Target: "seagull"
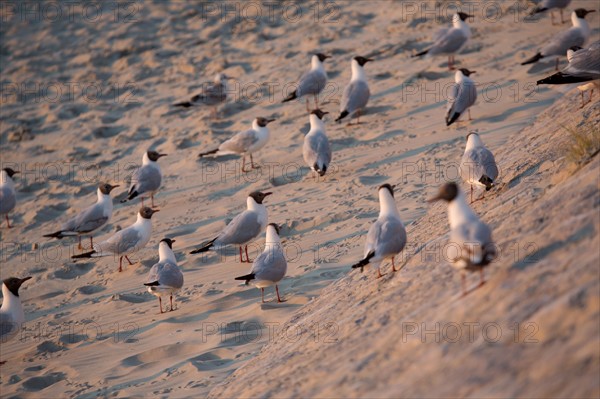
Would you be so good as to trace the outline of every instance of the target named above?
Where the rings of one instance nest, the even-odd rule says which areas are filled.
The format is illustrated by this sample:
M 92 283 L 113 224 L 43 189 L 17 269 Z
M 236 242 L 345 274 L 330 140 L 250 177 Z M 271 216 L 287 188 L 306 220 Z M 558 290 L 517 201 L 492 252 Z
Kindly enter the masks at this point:
M 160 187 L 162 178 L 162 173 L 159 165 L 157 161 L 160 158 L 167 155 L 153 151 L 148 151 L 144 153 L 142 160 L 142 166 L 132 175 L 130 188 L 126 199 L 122 200 L 121 203 L 126 202 L 140 196 L 149 193 L 151 200 L 151 206 L 155 207 L 153 200 L 154 195 Z M 142 199 L 142 206 L 144 206 L 143 201 L 143 196 Z
M 357 124 L 360 123 L 359 119 L 362 111 L 366 106 L 370 96 L 369 88 L 366 79 L 366 74 L 364 70 L 364 65 L 369 62 L 374 60 L 360 56 L 352 58 L 351 64 L 352 76 L 349 84 L 345 87 L 340 104 L 340 116 L 334 121 L 339 122 L 344 118 L 350 114 L 350 118 L 357 116 Z
M 318 94 L 325 88 L 328 78 L 323 63 L 327 59 L 332 57 L 321 53 L 317 53 L 312 56 L 311 63 L 311 69 L 302 75 L 299 82 L 296 90 L 288 95 L 282 102 L 287 102 L 303 96 L 312 94 L 314 97 L 315 107 L 318 108 Z M 309 101 L 307 96 L 306 101 L 306 110 L 309 111 Z
M 551 16 L 551 24 L 555 26 L 553 9 L 559 9 L 561 19 L 561 23 L 565 23 L 563 16 L 563 11 L 571 2 L 571 0 L 543 0 L 539 5 L 534 8 L 530 15 L 532 15 L 550 10 Z
M 493 187 L 498 174 L 498 170 L 494 156 L 484 145 L 478 134 L 473 132 L 468 134 L 466 138 L 467 140 L 465 151 L 461 160 L 459 172 L 462 178 L 465 182 L 469 183 L 471 187 L 470 199 L 473 204 L 473 186 L 483 186 L 487 192 Z
M 202 88 L 200 92 L 192 97 L 190 100 L 174 104 L 173 106 L 187 108 L 199 105 L 204 105 L 211 106 L 213 110 L 213 117 L 216 119 L 218 115 L 217 110 L 218 105 L 225 102 L 227 99 L 228 86 L 226 81 L 231 78 L 223 73 L 219 73 L 215 75 L 213 82 L 205 82 L 201 84 Z
M 113 210 L 113 204 L 110 192 L 120 185 L 112 185 L 104 182 L 99 184 L 97 191 L 97 202 L 82 211 L 67 221 L 62 225 L 60 230 L 54 233 L 43 235 L 43 237 L 48 237 L 60 239 L 67 236 L 79 236 L 79 249 L 82 249 L 81 240 L 81 235 L 86 234 L 90 234 L 90 247 L 93 248 L 93 237 L 91 234 L 106 224 L 111 219 Z
M 324 176 L 332 159 L 332 154 L 327 136 L 325 130 L 325 125 L 322 119 L 329 112 L 324 112 L 318 109 L 312 111 L 309 117 L 311 127 L 304 139 L 303 152 L 303 158 L 310 168 L 320 176 Z
M 471 121 L 470 108 L 475 102 L 477 98 L 477 92 L 475 83 L 469 76 L 474 73 L 477 73 L 464 68 L 460 68 L 455 73 L 455 83 L 452 87 L 448 100 L 446 119 L 446 125 L 449 126 L 457 120 L 465 110 L 468 110 L 469 115 L 469 119 Z
M 394 198 L 394 187 L 389 184 L 384 184 L 378 188 L 380 207 L 380 211 L 378 219 L 371 226 L 368 232 L 364 250 L 364 258 L 359 262 L 352 266 L 352 268 L 361 268 L 361 272 L 364 267 L 370 264 L 377 268 L 378 278 L 382 277 L 380 266 L 384 260 L 391 259 L 393 272 L 397 271 L 394 263 L 394 259 L 405 247 L 407 240 L 407 236 L 405 228 L 400 218 Z
M 563 70 L 543 79 L 537 81 L 537 85 L 544 84 L 566 84 L 592 81 L 594 83 L 577 86 L 581 92 L 582 102 L 582 109 L 585 104 L 584 99 L 584 91 L 591 89 L 590 98 L 590 103 L 593 95 L 593 87 L 600 85 L 600 41 L 596 41 L 586 49 L 575 46 L 568 50 L 567 55 L 569 63 Z
M 463 193 L 455 183 L 451 182 L 441 187 L 437 195 L 428 202 L 443 200 L 448 201 L 448 215 L 451 232 L 448 246 L 455 249 L 456 253 L 446 252 L 453 267 L 461 271 L 462 294 L 466 296 L 466 271 L 480 271 L 480 286 L 485 283 L 483 268 L 489 264 L 496 256 L 496 248 L 493 242 L 489 226 L 482 222 L 469 206 Z
M 245 280 L 246 286 L 252 281 L 255 286 L 261 289 L 261 295 L 262 303 L 264 303 L 264 288 L 275 285 L 278 302 L 282 302 L 279 292 L 277 283 L 282 280 L 286 273 L 287 269 L 287 263 L 280 240 L 278 226 L 271 222 L 267 227 L 265 245 L 264 251 L 255 259 L 249 274 L 235 278 L 235 280 Z
M 159 301 L 160 313 L 163 313 L 162 306 L 162 295 L 169 295 L 171 307 L 170 311 L 174 311 L 173 302 L 173 294 L 182 288 L 184 281 L 183 274 L 177 265 L 176 259 L 172 249 L 172 244 L 176 240 L 168 238 L 163 238 L 159 244 L 159 262 L 153 265 L 144 284 L 147 288 L 148 292 L 158 297 Z
M 0 176 L 0 214 L 4 214 L 7 223 L 7 227 L 11 228 L 10 222 L 8 217 L 8 213 L 13 210 L 16 204 L 16 192 L 15 190 L 13 176 L 19 172 L 8 167 L 3 169 L 2 170 Z
M 475 16 L 460 12 L 455 14 L 454 13 L 452 21 L 453 26 L 442 30 L 435 35 L 434 40 L 434 44 L 429 48 L 413 55 L 413 57 L 419 57 L 425 55 L 430 55 L 432 56 L 446 54 L 448 55 L 448 70 L 454 70 L 454 55 L 460 52 L 471 36 L 471 30 L 466 22 L 467 18 L 473 18 Z
M 25 320 L 23 308 L 19 295 L 19 289 L 24 282 L 32 278 L 33 277 L 26 277 L 22 279 L 12 277 L 4 280 L 2 286 L 3 302 L 0 311 L 0 341 L 4 344 L 18 335 Z M 0 362 L 1 365 L 7 362 Z
M 572 22 L 572 27 L 559 33 L 550 39 L 541 49 L 538 53 L 529 59 L 520 64 L 525 65 L 535 63 L 541 59 L 547 57 L 556 56 L 556 69 L 558 69 L 559 56 L 565 55 L 568 49 L 573 46 L 583 46 L 590 35 L 590 29 L 585 17 L 589 13 L 595 12 L 595 10 L 586 10 L 582 8 L 578 8 L 572 12 L 571 18 Z
M 130 226 L 117 232 L 106 240 L 96 245 L 93 250 L 79 255 L 75 255 L 70 258 L 74 259 L 104 257 L 102 256 L 117 255 L 119 258 L 119 272 L 122 272 L 122 261 L 124 257 L 132 266 L 134 264 L 129 260 L 128 255 L 141 249 L 147 244 L 151 236 L 152 229 L 151 216 L 160 210 L 147 207 L 143 207 L 139 210 L 136 222 Z
M 199 156 L 201 158 L 207 155 L 216 155 L 216 156 L 232 154 L 241 154 L 243 157 L 242 172 L 249 172 L 250 170 L 245 170 L 246 154 L 249 154 L 250 158 L 251 168 L 255 169 L 258 167 L 253 164 L 253 153 L 264 147 L 268 141 L 270 136 L 267 125 L 276 120 L 258 117 L 253 121 L 251 130 L 242 131 L 238 133 L 231 138 L 220 144 L 218 148 L 207 152 L 200 153 Z
M 247 209 L 233 218 L 230 222 L 220 234 L 197 249 L 190 252 L 190 254 L 194 254 L 206 252 L 212 248 L 232 244 L 239 245 L 240 263 L 251 263 L 248 254 L 248 248 L 246 244 L 245 247 L 246 261 L 242 257 L 242 246 L 257 237 L 264 229 L 267 224 L 268 216 L 266 208 L 263 204 L 263 200 L 268 196 L 272 194 L 271 192 L 264 192 L 256 191 L 249 194 L 247 201 Z

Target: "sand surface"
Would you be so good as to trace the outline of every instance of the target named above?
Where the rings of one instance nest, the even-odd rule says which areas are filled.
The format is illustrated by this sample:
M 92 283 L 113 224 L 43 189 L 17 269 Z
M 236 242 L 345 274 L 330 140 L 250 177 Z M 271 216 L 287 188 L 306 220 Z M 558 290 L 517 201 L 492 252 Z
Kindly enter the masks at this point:
M 254 11 L 248 8 L 239 20 L 196 2 L 108 3 L 97 12 L 77 4 L 69 15 L 66 3 L 55 3 L 63 13 L 53 19 L 53 9 L 43 8 L 39 18 L 2 8 L 0 60 L 2 84 L 0 123 L 1 163 L 23 171 L 17 182 L 18 206 L 10 216 L 15 228 L 0 227 L 2 258 L 1 277 L 33 275 L 21 290 L 28 324 L 20 339 L 1 344 L 0 392 L 3 397 L 201 397 L 386 397 L 463 396 L 596 397 L 600 395 L 598 246 L 599 157 L 577 170 L 566 158 L 568 127 L 599 126 L 600 106 L 597 101 L 579 110 L 579 92 L 571 86 L 535 88 L 535 81 L 553 72 L 554 61 L 520 67 L 551 35 L 568 26 L 551 26 L 548 15 L 527 24 L 513 2 L 501 3 L 496 15 L 483 3 L 474 4 L 473 39 L 457 60 L 458 66 L 476 70 L 480 98 L 471 113 L 474 119 L 446 129 L 444 122 L 446 92 L 455 78 L 443 58 L 413 60 L 409 54 L 426 46 L 437 29 L 447 26 L 451 12 L 432 2 L 423 2 L 433 14 L 412 13 L 402 2 L 337 2 L 335 8 L 311 8 L 311 3 L 296 3 L 303 16 L 284 14 L 282 8 L 253 21 Z M 496 156 L 500 169 L 499 186 L 473 207 L 492 228 L 502 256 L 488 269 L 488 283 L 462 300 L 458 298 L 460 280 L 435 246 L 446 243 L 448 230 L 445 207 L 424 202 L 445 181 L 454 179 L 469 131 L 476 131 Z M 160 160 L 164 176 L 151 242 L 118 274 L 118 258 L 71 262 L 77 240 L 51 241 L 40 236 L 55 231 L 68 216 L 94 201 L 98 180 L 119 183 L 112 222 L 95 236 L 99 240 L 132 223 L 140 202 L 120 204 L 128 179 L 149 147 L 170 154 Z M 275 192 L 266 201 L 270 221 L 280 224 L 289 264 L 287 276 L 279 286 L 286 302 L 276 303 L 272 289 L 267 291 L 267 303 L 260 304 L 260 291 L 232 280 L 250 269 L 238 261 L 236 247 L 222 254 L 188 255 L 189 251 L 217 234 L 244 207 L 247 194 L 255 189 Z M 309 127 L 303 102 L 280 103 L 288 87 L 308 68 L 310 55 L 318 50 L 334 56 L 325 63 L 331 83 L 321 99 L 333 152 L 331 172 L 315 182 L 302 160 L 302 140 Z M 396 202 L 409 236 L 403 271 L 376 280 L 373 270 L 350 271 L 349 266 L 361 258 L 365 234 L 378 213 L 377 187 L 383 183 L 397 184 Z M 241 159 L 231 155 L 217 160 L 198 160 L 196 155 L 249 126 L 256 116 L 274 117 L 269 144 L 254 157 L 263 167 L 250 174 L 241 174 Z M 158 302 L 142 286 L 149 268 L 158 260 L 157 245 L 162 237 L 176 238 L 174 249 L 186 280 L 173 312 L 159 315 Z M 375 58 L 366 68 L 372 95 L 367 114 L 356 127 L 334 124 L 341 92 L 350 77 L 349 60 L 357 54 Z M 222 71 L 233 77 L 233 99 L 220 109 L 221 119 L 212 121 L 209 109 L 175 110 L 170 104 L 190 98 L 205 80 Z M 463 337 L 456 342 L 430 335 L 421 340 L 421 328 L 434 329 L 437 322 L 449 335 L 452 322 L 462 327 Z M 599 16 L 589 15 L 593 41 L 600 37 Z M 496 323 L 502 334 L 495 343 L 493 330 L 480 331 L 487 323 Z M 263 243 L 262 235 L 250 248 L 254 259 Z M 464 323 L 478 323 L 471 342 Z M 595 1 L 573 1 L 573 6 L 594 7 Z

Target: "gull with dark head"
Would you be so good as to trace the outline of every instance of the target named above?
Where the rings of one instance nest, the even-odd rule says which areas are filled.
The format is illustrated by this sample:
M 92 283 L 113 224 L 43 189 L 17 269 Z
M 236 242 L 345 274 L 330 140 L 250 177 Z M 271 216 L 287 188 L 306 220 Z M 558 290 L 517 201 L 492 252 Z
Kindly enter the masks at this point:
M 231 78 L 223 73 L 218 73 L 214 78 L 213 82 L 206 82 L 202 83 L 200 92 L 192 97 L 190 100 L 174 104 L 174 106 L 179 107 L 187 108 L 204 105 L 212 108 L 214 118 L 218 118 L 217 107 L 227 100 L 228 89 L 227 80 Z
M 2 286 L 3 302 L 0 311 L 0 339 L 2 345 L 6 345 L 8 341 L 14 339 L 21 330 L 25 321 L 24 312 L 19 293 L 19 289 L 23 283 L 32 277 L 18 278 L 12 277 L 4 280 Z M 4 364 L 5 362 L 0 362 L 0 364 Z
M 463 180 L 471 186 L 470 198 L 472 204 L 473 201 L 473 186 L 483 187 L 487 192 L 493 187 L 498 176 L 498 168 L 493 154 L 485 146 L 477 133 L 472 132 L 467 135 L 467 142 L 464 154 L 461 160 L 459 171 Z
M 251 281 L 256 287 L 261 289 L 261 298 L 263 304 L 264 302 L 264 288 L 275 285 L 275 288 L 278 302 L 282 302 L 278 288 L 278 282 L 284 278 L 287 270 L 287 262 L 284 254 L 279 235 L 279 228 L 276 224 L 272 223 L 267 226 L 266 234 L 265 247 L 262 253 L 254 261 L 249 274 L 234 278 L 237 280 L 243 280 L 247 286 Z
M 220 144 L 218 148 L 198 154 L 200 158 L 210 155 L 220 156 L 223 155 L 235 154 L 242 155 L 243 159 L 242 166 L 242 172 L 248 172 L 251 170 L 246 170 L 246 153 L 250 156 L 251 169 L 259 168 L 253 163 L 253 153 L 263 148 L 269 140 L 270 134 L 267 125 L 276 120 L 262 117 L 256 117 L 252 124 L 252 128 L 238 133 L 229 139 Z
M 318 109 L 312 111 L 309 116 L 310 124 L 310 129 L 304 139 L 303 152 L 303 157 L 305 161 L 312 170 L 320 176 L 324 176 L 328 168 L 332 158 L 332 154 L 328 139 L 325 130 L 325 125 L 323 119 L 328 112 L 324 112 Z
M 451 182 L 442 186 L 436 196 L 429 200 L 429 202 L 443 200 L 448 203 L 448 215 L 450 227 L 450 238 L 446 253 L 447 257 L 454 268 L 461 271 L 461 283 L 463 296 L 467 294 L 466 283 L 466 271 L 480 271 L 480 286 L 485 283 L 484 274 L 484 269 L 496 256 L 496 247 L 492 240 L 491 229 L 479 219 L 467 203 L 465 196 L 456 183 Z
M 119 267 L 118 271 L 122 272 L 122 261 L 124 257 L 131 266 L 133 264 L 127 256 L 140 250 L 147 244 L 151 237 L 152 229 L 151 217 L 160 210 L 147 207 L 142 207 L 138 213 L 136 222 L 130 226 L 117 232 L 106 240 L 95 245 L 93 250 L 82 254 L 72 256 L 71 259 L 94 258 L 113 255 L 119 257 Z
M 131 178 L 131 185 L 126 198 L 120 202 L 122 203 L 133 199 L 139 196 L 142 198 L 142 208 L 144 205 L 143 195 L 149 195 L 151 199 L 151 207 L 155 207 L 153 197 L 160 187 L 162 179 L 162 174 L 161 169 L 158 163 L 159 158 L 166 156 L 167 154 L 150 151 L 144 153 L 142 160 L 142 166 L 138 168 Z
M 13 210 L 16 204 L 16 193 L 14 181 L 14 175 L 20 172 L 8 167 L 0 170 L 0 215 L 4 215 L 7 223 L 7 227 L 11 228 L 10 222 L 8 217 L 8 213 Z
M 246 244 L 258 236 L 264 229 L 267 224 L 268 218 L 267 210 L 263 203 L 264 199 L 273 193 L 256 191 L 249 194 L 247 198 L 247 209 L 233 218 L 230 222 L 218 236 L 211 240 L 205 243 L 199 248 L 190 252 L 190 254 L 195 254 L 209 251 L 210 249 L 228 245 L 239 245 L 240 262 L 250 263 L 248 252 L 248 247 Z M 245 245 L 246 260 L 243 259 L 242 247 Z
M 288 95 L 282 102 L 287 102 L 304 96 L 313 95 L 315 104 L 315 108 L 318 108 L 318 96 L 326 86 L 328 77 L 323 64 L 325 60 L 332 57 L 321 53 L 317 53 L 312 56 L 311 63 L 311 69 L 302 75 L 298 83 L 297 89 Z M 306 110 L 309 111 L 309 101 L 307 96 L 306 101 Z
M 97 202 L 83 210 L 79 213 L 62 224 L 61 229 L 53 233 L 44 235 L 46 237 L 61 239 L 68 236 L 79 236 L 79 249 L 82 249 L 81 240 L 81 235 L 90 235 L 90 248 L 93 248 L 93 237 L 92 233 L 107 224 L 112 217 L 113 207 L 112 197 L 110 195 L 111 191 L 120 185 L 113 185 L 103 182 L 97 187 Z
M 370 96 L 370 92 L 365 73 L 364 66 L 367 62 L 373 61 L 373 59 L 360 56 L 352 58 L 351 65 L 351 71 L 352 73 L 350 82 L 345 88 L 340 103 L 340 114 L 335 121 L 339 122 L 343 119 L 348 116 L 351 118 L 356 117 L 358 125 L 360 122 L 360 115 L 366 107 Z
M 164 237 L 159 244 L 159 262 L 153 265 L 144 284 L 147 288 L 148 292 L 158 297 L 159 301 L 160 313 L 163 313 L 162 304 L 162 296 L 168 295 L 170 299 L 170 311 L 174 311 L 173 302 L 173 294 L 180 290 L 183 286 L 184 280 L 183 274 L 177 265 L 176 259 L 172 249 L 172 245 L 176 240 Z
M 381 263 L 386 260 L 391 260 L 393 273 L 397 271 L 394 263 L 394 259 L 405 247 L 407 240 L 407 236 L 405 228 L 400 218 L 394 198 L 394 187 L 389 184 L 383 184 L 378 190 L 380 209 L 379 217 L 371 226 L 368 232 L 365 245 L 363 259 L 359 262 L 353 265 L 352 268 L 360 268 L 361 272 L 366 265 L 373 265 L 377 270 L 378 278 L 382 277 L 380 269 Z
M 476 71 L 471 71 L 465 68 L 460 68 L 455 73 L 455 84 L 453 85 L 449 94 L 446 116 L 446 125 L 449 126 L 458 120 L 461 115 L 467 110 L 469 114 L 469 119 L 471 121 L 470 108 L 475 102 L 477 98 L 477 92 L 475 82 L 469 77 Z

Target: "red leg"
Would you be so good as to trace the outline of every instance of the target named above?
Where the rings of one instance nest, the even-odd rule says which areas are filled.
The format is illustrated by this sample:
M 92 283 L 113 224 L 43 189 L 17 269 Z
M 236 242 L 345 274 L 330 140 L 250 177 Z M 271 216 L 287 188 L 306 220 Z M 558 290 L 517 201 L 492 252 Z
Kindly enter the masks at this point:
M 309 103 L 308 97 L 306 97 L 306 111 L 309 112 L 310 112 Z
M 395 269 L 394 257 L 392 257 L 392 266 L 393 272 L 394 272 L 398 271 Z
M 315 109 L 318 109 L 319 108 L 318 99 L 318 95 L 315 94 L 314 97 Z
M 162 300 L 160 296 L 159 297 L 159 302 L 160 312 L 161 314 L 164 313 L 162 307 Z
M 127 261 L 128 261 L 129 265 L 133 265 L 133 264 L 128 257 L 129 256 L 124 255 L 126 256 L 124 256 Z
M 261 288 L 261 297 L 262 303 L 266 302 L 264 300 L 264 288 Z
M 144 199 L 142 196 L 141 199 L 142 207 L 144 207 Z
M 173 305 L 173 298 L 171 294 L 170 297 L 170 303 L 171 307 L 170 311 L 173 311 L 174 310 Z
M 121 272 L 122 272 L 122 262 L 123 256 L 119 257 L 119 267 L 118 271 Z
M 482 268 L 480 268 L 480 282 L 479 286 L 481 286 L 485 284 L 484 271 L 484 269 Z
M 90 236 L 90 249 L 94 250 L 93 249 L 93 236 Z
M 377 270 L 378 274 L 378 278 L 377 276 L 378 279 L 382 277 L 383 277 L 384 273 L 383 275 L 380 271 L 380 269 L 378 266 Z
M 243 256 L 242 258 L 243 254 L 242 246 L 239 247 L 240 263 L 244 263 Z
M 468 113 L 469 121 L 473 120 L 472 119 L 471 115 L 470 108 L 468 108 Z
M 5 216 L 5 217 L 7 224 L 7 228 L 9 228 L 9 230 L 12 226 L 10 224 L 9 218 L 7 213 Z
M 153 194 L 150 195 L 151 199 L 151 207 L 153 208 L 155 207 L 153 199 Z
M 248 251 L 248 247 L 246 244 L 245 248 L 246 260 L 247 263 L 251 263 L 251 260 L 249 258 Z
M 470 190 L 470 202 L 473 203 L 473 185 L 471 185 Z
M 277 284 L 275 285 L 276 291 L 276 292 L 278 300 L 279 303 L 283 302 L 280 297 L 280 296 Z
M 83 246 L 82 248 L 81 236 L 78 236 L 78 249 L 81 250 L 82 250 Z
M 462 292 L 462 296 L 465 296 L 467 294 L 466 285 L 466 278 L 465 274 L 461 272 L 461 280 Z
M 243 156 L 242 169 L 241 169 L 243 173 L 245 173 L 249 171 L 245 169 L 245 153 Z

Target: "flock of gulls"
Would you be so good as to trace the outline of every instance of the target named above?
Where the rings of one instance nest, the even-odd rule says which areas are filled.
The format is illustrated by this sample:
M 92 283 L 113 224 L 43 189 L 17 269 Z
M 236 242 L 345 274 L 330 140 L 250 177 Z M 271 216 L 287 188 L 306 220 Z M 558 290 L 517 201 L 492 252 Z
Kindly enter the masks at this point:
M 160 210 L 154 208 L 154 196 L 161 187 L 162 175 L 158 160 L 166 155 L 149 149 L 142 157 L 142 164 L 133 176 L 124 202 L 140 198 L 142 202 L 134 223 L 98 243 L 94 243 L 92 235 L 110 221 L 113 211 L 112 191 L 119 186 L 103 182 L 98 185 L 96 202 L 63 223 L 59 230 L 43 236 L 51 238 L 78 237 L 81 251 L 81 236 L 89 236 L 91 250 L 71 257 L 75 259 L 114 256 L 119 258 L 119 273 L 125 259 L 131 266 L 128 256 L 144 247 L 152 237 L 152 216 Z M 477 133 L 470 133 L 460 165 L 460 176 L 471 188 L 469 200 L 455 182 L 445 183 L 431 201 L 447 201 L 450 230 L 450 241 L 456 250 L 449 263 L 461 272 L 463 296 L 467 293 L 465 271 L 479 271 L 480 285 L 484 283 L 484 267 L 494 259 L 496 252 L 490 227 L 480 220 L 470 206 L 475 188 L 487 191 L 493 188 L 499 174 L 494 155 L 485 146 Z M 253 264 L 248 274 L 234 278 L 260 288 L 263 303 L 265 287 L 275 286 L 277 301 L 282 302 L 277 284 L 286 276 L 287 263 L 281 243 L 277 224 L 269 223 L 265 199 L 273 193 L 256 191 L 248 195 L 245 210 L 233 218 L 222 231 L 189 253 L 196 254 L 232 245 L 239 246 L 240 261 Z M 594 88 L 587 83 L 597 84 L 600 77 L 600 41 L 583 48 L 591 32 L 584 16 L 595 10 L 575 9 L 571 15 L 572 27 L 553 36 L 526 64 L 548 57 L 568 55 L 569 66 L 548 77 L 538 80 L 538 84 L 586 83 L 582 89 Z M 332 158 L 332 153 L 326 133 L 324 117 L 329 113 L 319 109 L 318 96 L 328 83 L 324 63 L 330 56 L 318 52 L 312 56 L 310 69 L 300 78 L 296 90 L 284 98 L 283 102 L 305 98 L 311 128 L 304 138 L 303 159 L 316 175 L 325 176 Z M 397 271 L 395 259 L 403 250 L 409 238 L 397 208 L 392 184 L 384 184 L 378 188 L 380 214 L 367 233 L 363 256 L 352 268 L 373 267 L 381 278 L 380 265 L 390 260 L 393 271 Z M 183 287 L 184 279 L 173 251 L 174 239 L 164 237 L 159 244 L 159 260 L 152 267 L 144 284 L 149 292 L 158 297 L 160 310 L 163 314 L 162 297 L 168 296 L 173 311 L 173 294 Z M 200 153 L 199 157 L 239 154 L 243 157 L 243 172 L 257 167 L 252 156 L 269 142 L 269 124 L 275 120 L 257 116 L 249 130 L 240 132 L 213 149 Z M 358 124 L 371 95 L 364 66 L 373 59 L 357 55 L 351 61 L 351 78 L 343 93 L 336 122 L 355 118 Z M 467 23 L 470 15 L 459 12 L 453 16 L 452 26 L 437 33 L 432 45 L 413 56 L 448 56 L 448 68 L 453 69 L 454 57 L 465 45 L 472 34 Z M 2 281 L 3 302 L 0 312 L 0 338 L 4 342 L 16 336 L 25 320 L 19 293 L 20 286 L 32 277 L 18 278 L 11 277 Z M 455 73 L 455 83 L 449 96 L 445 122 L 448 126 L 458 121 L 476 101 L 477 92 L 471 76 L 475 71 L 460 67 Z M 227 101 L 227 75 L 219 72 L 213 82 L 203 84 L 202 91 L 187 101 L 174 104 L 177 108 L 212 107 L 214 118 L 218 116 L 217 107 Z M 0 214 L 5 216 L 7 227 L 11 228 L 8 213 L 16 207 L 15 176 L 19 172 L 10 168 L 1 170 L 0 199 Z M 264 251 L 253 261 L 248 257 L 248 244 L 266 230 Z M 544 0 L 533 13 L 556 9 L 563 10 L 570 1 L 548 1 Z M 311 110 L 308 102 L 312 95 L 315 107 Z M 144 198 L 150 198 L 150 207 L 144 205 Z M 246 156 L 249 156 L 250 166 L 246 168 Z

